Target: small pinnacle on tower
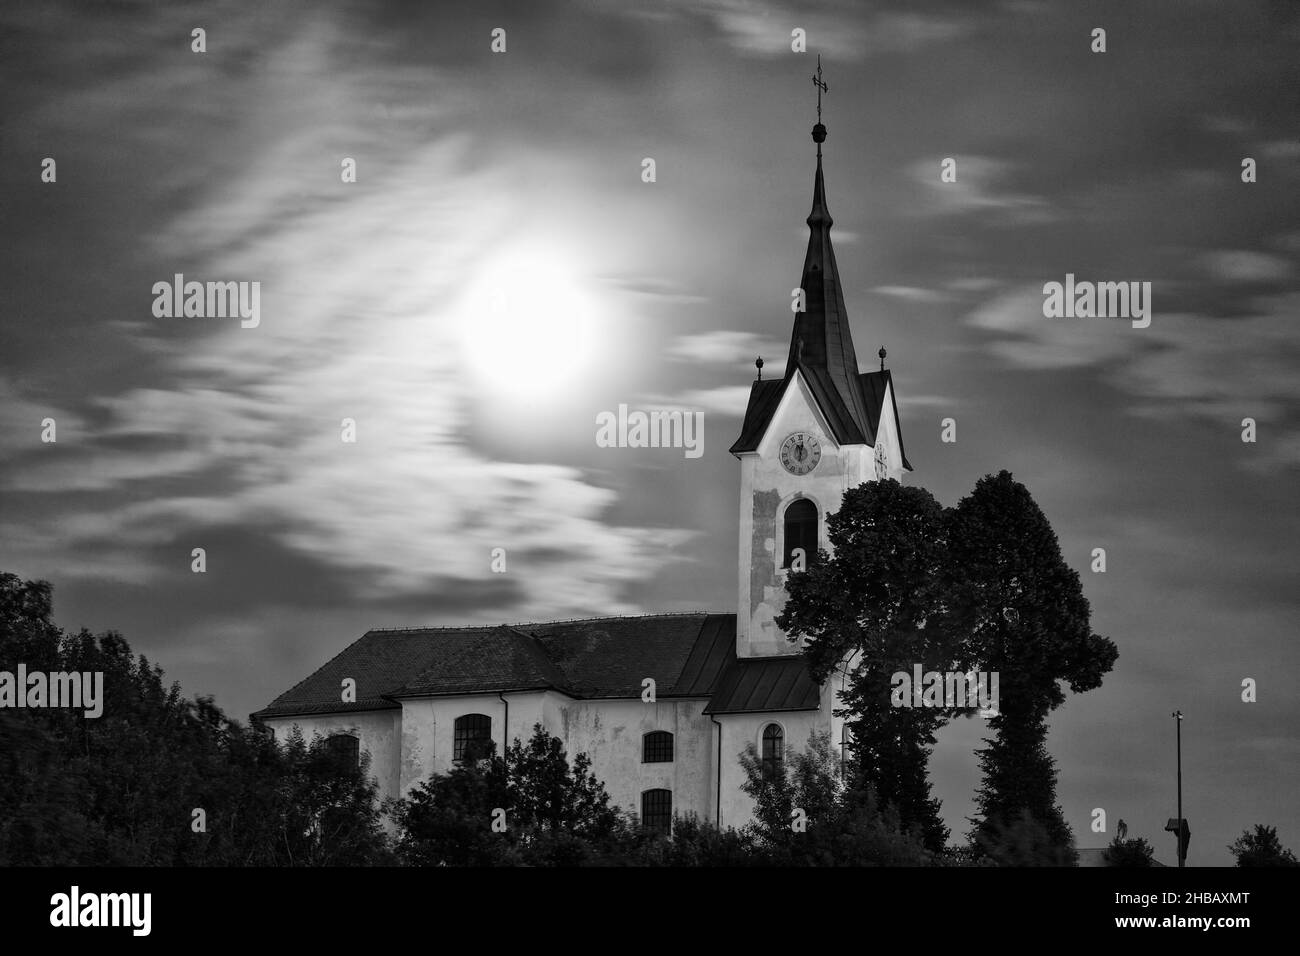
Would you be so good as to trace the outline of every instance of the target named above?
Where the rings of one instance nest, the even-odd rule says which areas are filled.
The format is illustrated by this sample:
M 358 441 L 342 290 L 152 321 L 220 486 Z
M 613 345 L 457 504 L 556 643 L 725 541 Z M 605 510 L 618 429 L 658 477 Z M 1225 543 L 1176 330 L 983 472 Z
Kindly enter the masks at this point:
M 755 365 L 758 371 L 758 380 L 761 381 L 762 371 L 764 364 L 761 356 L 756 358 Z
M 885 361 L 887 354 L 886 350 L 883 346 L 879 349 L 878 354 L 880 361 L 880 370 L 885 371 Z

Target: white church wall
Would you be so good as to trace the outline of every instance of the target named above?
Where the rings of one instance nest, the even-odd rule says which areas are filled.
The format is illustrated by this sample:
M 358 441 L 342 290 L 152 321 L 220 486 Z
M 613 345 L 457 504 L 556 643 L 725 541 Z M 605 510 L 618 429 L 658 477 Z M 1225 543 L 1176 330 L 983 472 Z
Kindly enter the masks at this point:
M 265 718 L 262 723 L 273 731 L 277 741 L 284 743 L 288 738 L 294 726 L 298 727 L 309 744 L 315 734 L 325 737 L 339 733 L 358 736 L 360 750 L 369 754 L 371 759 L 369 774 L 377 780 L 380 800 L 397 795 L 400 779 L 401 712 L 395 709 L 385 710 Z
M 643 790 L 663 788 L 672 791 L 674 813 L 695 813 L 703 819 L 713 818 L 712 737 L 716 728 L 703 712 L 706 699 L 663 699 L 647 704 L 638 699 L 577 700 L 548 692 L 543 710 L 547 730 L 562 740 L 570 758 L 582 751 L 592 758 L 592 771 L 604 783 L 613 803 L 639 815 Z M 644 734 L 654 731 L 668 731 L 674 735 L 673 762 L 642 763 Z
M 822 710 L 756 714 L 720 715 L 717 720 L 723 725 L 721 752 L 722 770 L 721 826 L 740 828 L 753 820 L 754 801 L 740 789 L 746 778 L 739 759 L 747 744 L 753 743 L 761 755 L 762 733 L 769 723 L 776 723 L 782 727 L 786 746 L 799 751 L 805 750 L 810 735 L 815 729 L 828 730 L 830 726 L 829 710 L 824 705 Z
M 833 746 L 842 749 L 845 739 L 845 727 L 846 721 L 844 717 L 835 715 L 835 711 L 845 706 L 843 694 L 848 684 L 847 676 L 860 659 L 862 652 L 856 651 L 844 658 L 822 686 L 822 711 L 829 716 L 830 738 Z
M 542 721 L 543 691 L 528 692 L 504 692 L 505 702 L 496 693 L 423 698 L 406 698 L 402 699 L 401 762 L 400 790 L 403 795 L 435 773 L 449 773 L 454 767 L 455 719 L 470 714 L 481 714 L 491 718 L 491 735 L 499 754 L 517 738 L 524 742 L 531 737 L 533 725 Z M 507 700 L 509 722 L 506 726 Z
M 788 654 L 799 650 L 775 627 L 774 619 L 786 601 L 785 578 L 789 572 L 780 569 L 784 510 L 797 497 L 811 498 L 819 509 L 819 546 L 830 549 L 825 536 L 825 515 L 838 509 L 845 490 L 863 481 L 870 453 L 866 446 L 836 446 L 801 376 L 797 371 L 755 453 L 741 456 L 741 503 L 739 543 L 740 560 L 737 635 L 737 655 L 743 657 Z M 800 477 L 790 473 L 779 463 L 780 444 L 794 431 L 815 434 L 821 445 L 821 460 L 813 471 Z
M 901 449 L 901 440 L 894 416 L 894 397 L 891 384 L 887 386 L 882 403 L 882 410 L 877 431 L 877 444 L 885 446 L 887 473 L 886 477 L 902 482 L 906 473 L 903 468 Z M 869 464 L 874 465 L 874 457 Z M 874 477 L 873 469 L 870 477 Z

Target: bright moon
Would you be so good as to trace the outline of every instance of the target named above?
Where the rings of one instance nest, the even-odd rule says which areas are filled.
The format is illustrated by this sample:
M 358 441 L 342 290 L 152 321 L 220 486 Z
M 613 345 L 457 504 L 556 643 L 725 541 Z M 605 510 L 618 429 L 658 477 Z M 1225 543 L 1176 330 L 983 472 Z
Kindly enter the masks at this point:
M 586 362 L 591 350 L 591 297 L 574 274 L 571 266 L 553 252 L 537 248 L 521 250 L 498 259 L 472 287 L 479 293 L 472 302 L 464 326 L 464 345 L 470 369 L 491 389 L 537 399 L 564 389 Z

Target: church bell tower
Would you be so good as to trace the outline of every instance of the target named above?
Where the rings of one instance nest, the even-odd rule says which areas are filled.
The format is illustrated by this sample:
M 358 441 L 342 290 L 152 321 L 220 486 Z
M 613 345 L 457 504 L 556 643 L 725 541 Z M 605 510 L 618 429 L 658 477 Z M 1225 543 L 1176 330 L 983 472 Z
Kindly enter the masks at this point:
M 817 149 L 812 209 L 806 221 L 810 231 L 786 365 L 782 378 L 763 380 L 761 359 L 758 379 L 752 385 L 741 434 L 729 450 L 741 461 L 737 627 L 737 654 L 741 658 L 795 654 L 800 648 L 775 626 L 774 619 L 784 605 L 786 578 L 818 560 L 818 549 L 830 550 L 826 535 L 826 515 L 837 510 L 845 490 L 870 480 L 900 477 L 911 468 L 904 454 L 891 374 L 885 367 L 885 349 L 880 349 L 880 370 L 864 373 L 859 371 L 830 234 L 832 223 L 826 200 L 821 151 L 828 133 L 821 121 L 821 93 L 826 90 L 819 65 L 814 81 L 818 87 L 818 121 L 811 134 Z

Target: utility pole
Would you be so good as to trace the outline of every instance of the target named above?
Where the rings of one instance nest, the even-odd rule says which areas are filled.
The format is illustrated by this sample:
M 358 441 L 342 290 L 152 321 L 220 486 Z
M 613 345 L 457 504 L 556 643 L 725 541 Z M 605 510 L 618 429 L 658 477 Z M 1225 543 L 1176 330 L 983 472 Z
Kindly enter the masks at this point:
M 1171 715 L 1175 718 L 1177 731 L 1176 737 L 1177 763 L 1177 824 L 1178 828 L 1176 832 L 1178 860 L 1178 867 L 1183 868 L 1185 864 L 1185 842 L 1182 831 L 1185 826 L 1182 805 L 1181 754 L 1181 724 L 1183 717 L 1181 711 L 1177 710 Z

